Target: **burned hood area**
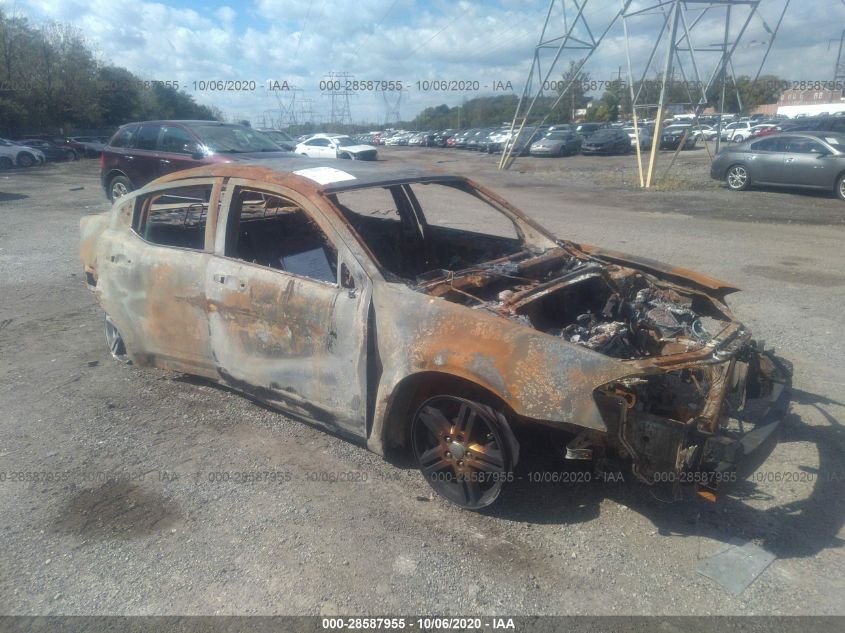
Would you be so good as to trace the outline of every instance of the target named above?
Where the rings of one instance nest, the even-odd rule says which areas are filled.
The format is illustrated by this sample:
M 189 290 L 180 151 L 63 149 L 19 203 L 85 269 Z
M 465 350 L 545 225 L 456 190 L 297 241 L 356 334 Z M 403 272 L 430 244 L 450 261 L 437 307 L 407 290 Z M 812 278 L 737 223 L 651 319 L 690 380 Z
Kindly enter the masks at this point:
M 571 245 L 564 245 L 538 254 L 524 251 L 459 271 L 433 271 L 413 286 L 416 290 L 512 319 L 534 329 L 618 359 L 637 359 L 695 351 L 707 344 L 731 322 L 731 317 L 721 302 L 700 292 L 664 281 L 648 273 L 606 262 L 581 252 Z

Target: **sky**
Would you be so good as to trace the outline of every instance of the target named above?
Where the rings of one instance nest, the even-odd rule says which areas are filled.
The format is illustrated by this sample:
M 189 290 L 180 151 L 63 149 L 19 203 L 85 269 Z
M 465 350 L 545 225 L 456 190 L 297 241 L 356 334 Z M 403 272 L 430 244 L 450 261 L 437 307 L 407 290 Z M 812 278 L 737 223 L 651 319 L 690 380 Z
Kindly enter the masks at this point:
M 332 98 L 320 86 L 330 73 L 346 73 L 350 81 L 403 82 L 401 101 L 397 92 L 378 90 L 390 85 L 364 85 L 349 97 L 349 110 L 354 122 L 381 122 L 398 109 L 402 119 L 410 119 L 425 107 L 442 104 L 455 105 L 475 96 L 521 92 L 549 6 L 549 0 L 251 0 L 240 2 L 70 0 L 0 0 L 5 11 L 26 15 L 35 25 L 57 22 L 76 25 L 103 62 L 125 67 L 146 80 L 176 81 L 200 103 L 219 106 L 231 120 L 247 119 L 256 124 L 274 122 L 293 113 L 300 121 L 309 109 L 317 121 L 330 119 Z M 845 20 L 845 0 L 793 0 L 763 70 L 789 80 L 831 80 Z M 734 54 L 735 74 L 757 74 L 770 36 L 786 0 L 762 0 Z M 616 22 L 584 68 L 595 79 L 605 81 L 628 73 L 622 20 Z M 634 77 L 642 74 L 664 18 L 654 13 L 628 19 L 629 41 Z M 698 46 L 720 44 L 724 36 L 724 9 L 713 10 L 691 29 L 691 40 Z M 585 21 L 597 38 L 619 9 L 622 0 L 586 0 Z M 562 35 L 574 16 L 573 0 L 556 0 L 549 24 L 548 39 Z M 211 91 L 202 82 L 236 80 L 252 90 Z M 714 53 L 699 53 L 697 59 L 700 75 L 707 76 L 717 64 Z M 734 8 L 732 40 L 745 20 L 747 8 Z M 561 69 L 585 51 L 563 51 L 558 65 Z M 653 5 L 659 0 L 635 0 L 632 7 Z M 572 34 L 587 39 L 582 22 Z M 662 65 L 662 47 L 652 68 Z M 687 59 L 684 71 L 692 77 L 692 66 Z M 337 108 L 345 100 L 335 97 Z

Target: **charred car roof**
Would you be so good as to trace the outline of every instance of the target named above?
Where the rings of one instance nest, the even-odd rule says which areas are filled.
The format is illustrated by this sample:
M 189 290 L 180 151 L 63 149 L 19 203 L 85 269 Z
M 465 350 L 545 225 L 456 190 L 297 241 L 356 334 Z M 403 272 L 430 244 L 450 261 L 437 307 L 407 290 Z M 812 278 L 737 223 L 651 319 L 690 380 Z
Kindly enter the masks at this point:
M 399 167 L 352 161 L 344 161 L 339 165 L 338 161 L 295 157 L 207 165 L 162 177 L 156 182 L 166 182 L 188 178 L 215 177 L 228 177 L 258 179 L 279 184 L 286 182 L 293 185 L 292 178 L 307 184 L 309 189 L 330 193 L 370 187 L 390 186 L 404 183 L 466 181 L 464 177 L 447 173 L 404 166 Z

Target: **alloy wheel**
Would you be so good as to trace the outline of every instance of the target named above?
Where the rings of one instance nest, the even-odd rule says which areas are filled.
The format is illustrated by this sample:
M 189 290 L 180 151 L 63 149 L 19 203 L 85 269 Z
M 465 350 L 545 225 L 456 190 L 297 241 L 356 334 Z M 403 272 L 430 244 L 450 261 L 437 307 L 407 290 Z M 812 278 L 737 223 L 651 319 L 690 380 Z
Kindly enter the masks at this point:
M 727 175 L 727 183 L 730 188 L 736 190 L 740 190 L 746 187 L 748 182 L 748 173 L 745 167 L 737 165 L 730 168 Z
M 466 509 L 480 509 L 493 503 L 499 495 L 504 484 L 511 479 L 511 451 L 506 439 L 506 432 L 496 414 L 489 408 L 472 401 L 452 396 L 435 396 L 422 403 L 415 416 L 412 426 L 412 443 L 417 464 L 427 481 L 437 493 L 451 502 Z

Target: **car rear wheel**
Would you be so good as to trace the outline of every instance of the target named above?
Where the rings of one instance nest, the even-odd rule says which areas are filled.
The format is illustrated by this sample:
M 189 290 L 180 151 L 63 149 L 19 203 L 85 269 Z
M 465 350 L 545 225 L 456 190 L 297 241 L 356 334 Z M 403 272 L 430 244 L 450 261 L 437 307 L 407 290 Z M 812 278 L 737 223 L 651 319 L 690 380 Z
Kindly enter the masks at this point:
M 743 135 L 735 135 L 732 140 L 737 143 L 741 143 L 745 140 Z
M 113 201 L 131 192 L 132 190 L 132 185 L 128 178 L 124 176 L 116 176 L 110 181 L 109 188 L 109 199 Z
M 845 174 L 839 177 L 836 188 L 836 192 L 838 196 L 841 200 L 845 200 Z
M 747 168 L 743 165 L 733 165 L 728 169 L 726 177 L 726 183 L 731 190 L 740 191 L 748 189 L 750 182 L 749 174 Z
M 22 153 L 17 156 L 17 162 L 19 166 L 24 167 L 28 167 L 32 166 L 35 162 L 35 158 L 30 154 L 26 153 Z
M 414 417 L 411 430 L 412 446 L 417 465 L 429 484 L 440 496 L 465 509 L 477 510 L 490 505 L 498 498 L 505 483 L 511 480 L 516 442 L 504 416 L 488 406 L 460 397 L 442 395 L 429 398 L 421 404 Z
M 8 157 L 4 156 L 0 158 L 0 170 L 12 169 L 13 165 L 13 161 Z
M 109 347 L 112 357 L 121 362 L 128 363 L 129 359 L 126 351 L 126 347 L 121 335 L 110 316 L 106 313 L 105 318 L 105 329 L 106 341 Z
M 65 154 L 65 159 L 69 161 L 73 161 L 78 160 L 78 156 L 75 151 L 71 150 L 68 150 Z

